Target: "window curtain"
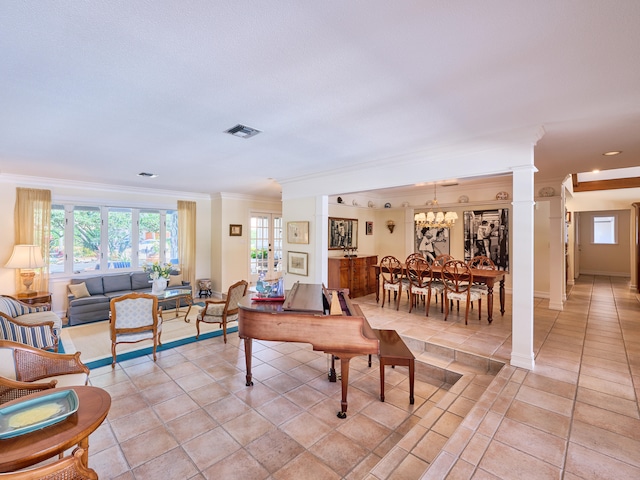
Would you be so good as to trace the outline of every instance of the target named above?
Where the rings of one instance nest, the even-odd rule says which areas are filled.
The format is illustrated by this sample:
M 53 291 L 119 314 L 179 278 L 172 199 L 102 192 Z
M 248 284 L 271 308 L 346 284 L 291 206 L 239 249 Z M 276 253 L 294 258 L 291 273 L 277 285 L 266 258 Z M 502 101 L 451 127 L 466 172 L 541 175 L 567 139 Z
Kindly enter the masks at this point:
M 197 287 L 195 284 L 195 262 L 196 240 L 196 203 L 192 201 L 182 201 L 178 200 L 178 252 L 181 265 L 181 272 L 184 280 L 190 282 L 194 291 Z
M 32 244 L 40 246 L 45 266 L 37 271 L 32 288 L 37 291 L 49 291 L 49 251 L 51 208 L 51 190 L 21 188 L 17 187 L 16 192 L 16 201 L 14 215 L 15 232 L 14 236 L 15 244 Z M 23 285 L 17 268 L 15 278 L 16 291 L 20 291 Z

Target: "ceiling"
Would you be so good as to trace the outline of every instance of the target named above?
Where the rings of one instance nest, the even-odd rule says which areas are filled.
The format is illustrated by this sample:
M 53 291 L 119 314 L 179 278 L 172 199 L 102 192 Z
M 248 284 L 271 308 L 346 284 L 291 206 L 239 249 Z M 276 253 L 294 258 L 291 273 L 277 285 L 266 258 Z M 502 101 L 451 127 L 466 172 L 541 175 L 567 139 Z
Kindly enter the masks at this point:
M 416 153 L 478 137 L 492 137 L 525 128 L 543 128 L 545 133 L 535 149 L 536 178 L 561 179 L 570 173 L 640 166 L 640 1 L 618 0 L 613 4 L 599 0 L 503 0 L 443 2 L 434 0 L 346 2 L 342 1 L 266 0 L 255 2 L 189 0 L 171 1 L 144 0 L 52 2 L 26 0 L 0 3 L 0 52 L 3 72 L 0 78 L 0 173 L 60 178 L 127 186 L 210 193 L 221 192 L 280 197 L 279 180 Z M 263 131 L 247 140 L 223 132 L 239 123 Z M 622 150 L 619 156 L 605 158 L 603 151 Z M 140 171 L 159 175 L 155 178 L 138 178 Z

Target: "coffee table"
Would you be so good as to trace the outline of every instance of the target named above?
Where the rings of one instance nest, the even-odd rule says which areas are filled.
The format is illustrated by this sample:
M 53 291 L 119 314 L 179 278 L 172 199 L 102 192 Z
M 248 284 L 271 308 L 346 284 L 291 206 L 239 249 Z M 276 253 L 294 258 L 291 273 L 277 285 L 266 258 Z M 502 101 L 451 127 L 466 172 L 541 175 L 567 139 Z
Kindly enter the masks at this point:
M 186 323 L 191 322 L 188 318 L 193 302 L 192 293 L 190 289 L 177 289 L 168 289 L 159 294 L 155 294 L 158 298 L 158 302 L 160 306 L 166 303 L 175 302 L 175 314 L 174 319 L 183 316 Z M 183 298 L 189 307 L 185 310 L 180 310 L 180 303 Z
M 76 444 L 85 450 L 82 459 L 84 465 L 88 466 L 89 435 L 99 427 L 106 417 L 111 405 L 111 398 L 108 392 L 98 387 L 86 386 L 70 387 L 78 395 L 78 410 L 63 421 L 36 431 L 11 438 L 0 439 L 0 472 L 10 472 L 33 465 L 59 454 L 72 447 Z M 27 400 L 50 394 L 53 390 L 46 390 L 14 400 L 2 405 L 6 407 Z M 56 388 L 55 391 L 66 390 Z

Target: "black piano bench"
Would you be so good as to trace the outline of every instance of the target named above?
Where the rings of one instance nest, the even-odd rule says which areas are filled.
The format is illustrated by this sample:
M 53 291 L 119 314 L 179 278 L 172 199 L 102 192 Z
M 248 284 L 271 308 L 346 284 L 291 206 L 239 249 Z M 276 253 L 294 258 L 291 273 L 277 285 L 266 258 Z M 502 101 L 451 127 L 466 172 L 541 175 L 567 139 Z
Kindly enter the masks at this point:
M 410 404 L 414 404 L 414 384 L 415 362 L 415 357 L 395 330 L 372 329 L 380 342 L 380 354 L 378 355 L 380 366 L 380 400 L 384 403 L 385 366 L 389 364 L 393 368 L 396 366 L 407 366 L 409 370 L 410 396 Z M 371 367 L 371 354 L 369 358 L 368 366 Z

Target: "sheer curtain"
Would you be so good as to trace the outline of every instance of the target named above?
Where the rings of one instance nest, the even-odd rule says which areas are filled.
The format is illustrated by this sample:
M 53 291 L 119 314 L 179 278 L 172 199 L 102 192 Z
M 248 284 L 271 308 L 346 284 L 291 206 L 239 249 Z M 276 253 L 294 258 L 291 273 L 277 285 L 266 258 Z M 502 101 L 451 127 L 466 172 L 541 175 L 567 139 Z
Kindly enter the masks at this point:
M 178 250 L 181 267 L 181 272 L 183 276 L 183 280 L 191 282 L 194 293 L 198 285 L 195 285 L 195 260 L 196 238 L 196 203 L 192 201 L 182 201 L 178 200 Z
M 49 250 L 51 207 L 51 191 L 47 190 L 23 188 L 17 187 L 16 192 L 16 199 L 14 215 L 15 233 L 15 244 L 32 244 L 40 246 L 45 265 L 36 276 L 32 288 L 37 291 L 49 291 Z M 23 288 L 18 269 L 16 270 L 15 282 L 17 292 Z

